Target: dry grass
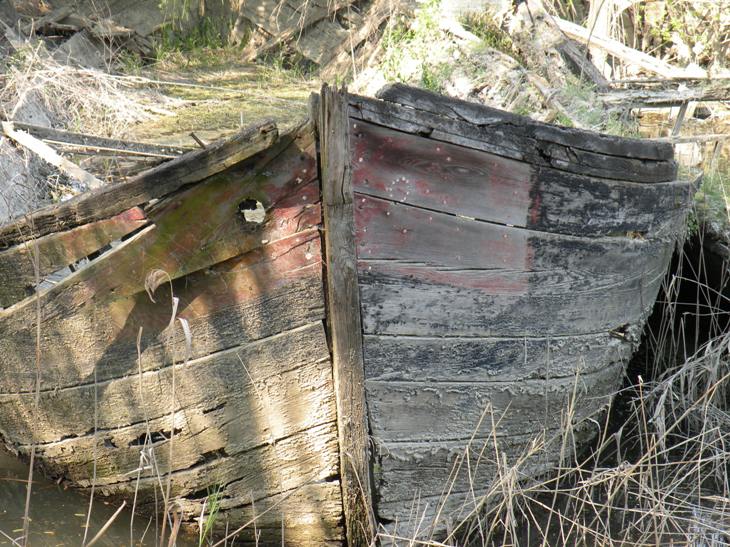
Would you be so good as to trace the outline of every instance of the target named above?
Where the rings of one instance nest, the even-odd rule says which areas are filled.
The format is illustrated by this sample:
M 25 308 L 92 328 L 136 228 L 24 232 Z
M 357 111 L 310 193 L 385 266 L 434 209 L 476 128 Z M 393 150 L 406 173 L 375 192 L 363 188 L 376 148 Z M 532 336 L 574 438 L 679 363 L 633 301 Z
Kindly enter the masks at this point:
M 153 89 L 141 89 L 130 82 L 103 70 L 74 67 L 55 61 L 40 43 L 36 45 L 30 44 L 17 51 L 6 63 L 0 94 L 0 106 L 6 119 L 12 120 L 25 109 L 32 108 L 48 116 L 54 124 L 73 130 L 123 139 L 132 125 L 164 115 L 172 115 L 171 109 L 181 102 L 165 96 Z

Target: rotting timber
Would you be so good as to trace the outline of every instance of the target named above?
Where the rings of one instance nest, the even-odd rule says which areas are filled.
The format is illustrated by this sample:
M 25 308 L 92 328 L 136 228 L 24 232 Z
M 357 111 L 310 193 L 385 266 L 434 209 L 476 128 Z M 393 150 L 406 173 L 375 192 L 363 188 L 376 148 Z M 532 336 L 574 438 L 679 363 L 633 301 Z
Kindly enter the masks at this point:
M 77 487 L 135 500 L 138 512 L 158 511 L 169 479 L 171 504 L 189 522 L 199 516 L 208 492 L 220 489 L 220 526 L 232 530 L 256 520 L 239 532 L 239 542 L 279 543 L 365 543 L 377 528 L 402 536 L 439 534 L 475 510 L 495 477 L 494 459 L 464 449 L 474 441 L 494 440 L 505 463 L 521 457 L 534 438 L 548 439 L 545 451 L 528 467 L 537 475 L 558 461 L 561 417 L 569 405 L 576 431 L 589 435 L 589 418 L 605 408 L 617 387 L 684 228 L 695 184 L 679 180 L 670 144 L 613 137 L 542 124 L 519 116 L 401 86 L 386 87 L 375 100 L 326 87 L 312 102 L 312 119 L 281 136 L 271 123 L 251 128 L 228 140 L 186 154 L 120 184 L 98 189 L 0 228 L 0 364 L 0 432 L 10 449 L 27 455 L 33 445 L 42 468 Z M 43 280 L 72 265 L 74 271 L 55 284 Z

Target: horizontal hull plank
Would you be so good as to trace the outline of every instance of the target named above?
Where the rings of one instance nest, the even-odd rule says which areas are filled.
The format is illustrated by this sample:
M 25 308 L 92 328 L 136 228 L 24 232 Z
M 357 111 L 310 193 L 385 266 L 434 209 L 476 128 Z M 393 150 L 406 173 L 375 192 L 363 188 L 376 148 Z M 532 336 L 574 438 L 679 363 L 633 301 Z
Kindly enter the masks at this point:
M 199 358 L 212 353 L 267 337 L 324 318 L 324 301 L 322 285 L 319 232 L 315 229 L 267 244 L 255 251 L 172 282 L 172 292 L 178 299 L 177 316 L 188 321 L 192 335 L 191 358 Z M 126 298 L 85 306 L 69 316 L 43 317 L 41 348 L 42 389 L 46 390 L 93 383 L 95 366 L 97 382 L 135 374 L 139 369 L 137 337 L 142 327 L 140 345 L 142 370 L 153 370 L 184 358 L 185 336 L 177 321 L 171 326 L 170 287 L 164 283 L 156 292 L 154 303 L 145 292 Z M 35 373 L 34 363 L 26 358 L 28 347 L 35 347 L 35 328 L 12 321 L 12 317 L 0 319 L 0 353 L 3 366 L 0 372 L 0 393 L 30 392 L 34 389 Z
M 25 298 L 33 293 L 37 283 L 35 258 L 37 254 L 38 261 L 37 265 L 39 281 L 43 280 L 46 276 L 78 261 L 90 255 L 105 246 L 145 226 L 148 222 L 145 214 L 140 208 L 133 208 L 111 218 L 98 221 L 65 231 L 47 235 L 37 239 L 30 243 L 22 243 L 0 252 L 0 307 L 7 307 Z
M 519 137 L 532 138 L 549 143 L 559 144 L 610 156 L 624 156 L 630 158 L 659 161 L 673 158 L 673 148 L 664 143 L 643 139 L 635 139 L 616 136 L 540 122 L 527 117 L 496 109 L 477 103 L 448 97 L 421 89 L 400 84 L 393 84 L 378 91 L 378 98 L 418 110 L 422 110 L 450 118 L 466 121 L 474 125 L 495 128 L 504 127 Z
M 335 422 L 312 428 L 272 443 L 238 454 L 215 459 L 172 474 L 171 497 L 195 497 L 208 490 L 223 485 L 228 497 L 244 501 L 272 496 L 317 481 L 324 481 L 336 476 L 338 472 L 338 458 L 336 425 Z M 146 477 L 137 482 L 133 476 L 122 482 L 97 486 L 97 491 L 106 496 L 123 497 L 133 496 L 137 488 L 139 503 L 154 502 L 156 489 L 166 482 L 165 470 L 161 470 L 161 477 Z
M 427 445 L 423 443 L 380 443 L 378 464 L 380 468 L 378 508 L 379 516 L 387 522 L 397 520 L 402 533 L 413 522 L 411 511 L 415 505 L 421 506 L 419 513 L 424 513 L 431 517 L 423 522 L 431 523 L 440 509 L 450 508 L 450 514 L 444 514 L 444 518 L 459 519 L 460 505 L 472 508 L 490 491 L 498 495 L 501 491 L 498 481 L 502 477 L 509 481 L 510 470 L 516 469 L 518 479 L 533 478 L 545 472 L 554 461 L 546 462 L 544 456 L 546 449 L 555 458 L 560 447 L 560 438 L 552 437 L 557 433 L 553 430 L 529 436 L 493 437 Z M 436 526 L 443 529 L 446 523 L 440 522 Z
M 539 166 L 550 167 L 571 173 L 621 181 L 645 183 L 669 182 L 676 179 L 678 165 L 671 159 L 671 152 L 666 159 L 651 160 L 641 159 L 620 155 L 607 155 L 562 144 L 543 140 L 533 135 L 515 133 L 513 125 L 499 123 L 479 125 L 457 117 L 448 117 L 425 110 L 404 108 L 395 104 L 362 97 L 351 97 L 350 118 L 370 122 L 400 130 L 419 134 L 432 139 L 488 152 Z
M 633 350 L 632 344 L 606 334 L 565 337 L 465 338 L 446 338 L 403 336 L 364 335 L 365 374 L 368 380 L 384 381 L 475 382 L 516 382 L 539 378 L 569 376 L 579 369 L 587 373 L 603 368 L 608 363 L 627 363 Z
M 294 490 L 261 499 L 233 499 L 225 497 L 220 498 L 220 510 L 225 512 L 225 518 L 216 520 L 215 531 L 222 535 L 244 528 L 236 534 L 235 544 L 271 545 L 278 547 L 283 544 L 295 547 L 302 545 L 341 545 L 344 538 L 344 531 L 342 527 L 342 506 L 340 484 L 338 480 L 302 485 Z M 199 515 L 203 507 L 203 500 L 188 499 L 179 501 L 182 511 L 189 515 Z
M 596 237 L 636 232 L 647 238 L 673 236 L 683 228 L 687 207 L 691 201 L 693 185 L 687 182 L 673 182 L 648 185 L 592 178 L 540 167 L 481 151 L 445 143 L 361 121 L 351 121 L 351 160 L 354 190 L 361 194 L 419 206 L 427 209 L 546 232 Z
M 356 245 L 359 260 L 397 260 L 462 269 L 497 269 L 521 272 L 551 270 L 579 271 L 584 273 L 625 275 L 666 256 L 669 248 L 665 241 L 626 237 L 588 238 L 539 232 L 442 213 L 388 200 L 355 194 Z
M 56 442 L 71 436 L 85 436 L 94 431 L 94 401 L 97 396 L 97 428 L 111 430 L 161 417 L 174 411 L 195 408 L 206 411 L 225 403 L 233 414 L 248 414 L 257 435 L 278 437 L 274 422 L 267 423 L 268 412 L 274 408 L 284 413 L 290 400 L 305 404 L 310 391 L 316 388 L 331 392 L 331 374 L 327 362 L 329 357 L 323 325 L 320 321 L 311 325 L 175 366 L 97 384 L 42 392 L 36 412 L 33 393 L 0 396 L 0 429 L 17 443 L 23 444 Z M 276 420 L 278 415 L 272 414 L 269 419 Z M 297 413 L 306 409 L 294 408 Z
M 476 277 L 476 286 L 468 286 L 463 281 L 453 282 L 457 277 L 451 274 L 451 282 L 429 282 L 419 278 L 378 272 L 377 265 L 364 263 L 361 267 L 360 280 L 364 334 L 447 337 L 452 336 L 482 337 L 565 336 L 602 333 L 631 326 L 643 319 L 650 310 L 665 274 L 661 271 L 652 277 L 638 277 L 610 287 L 591 288 L 584 284 L 580 292 L 569 293 L 570 284 L 558 284 L 547 276 L 536 274 L 531 278 L 510 282 L 501 275 L 468 272 L 461 277 Z M 559 287 L 564 292 L 549 295 L 550 286 Z M 531 287 L 539 287 L 540 294 L 530 294 Z M 544 286 L 538 285 L 541 278 L 545 280 Z
M 546 429 L 560 430 L 564 412 L 572 405 L 574 412 L 574 420 L 580 421 L 604 407 L 610 400 L 623 373 L 624 363 L 615 363 L 584 376 L 579 369 L 573 376 L 510 383 L 422 382 L 366 381 L 366 388 L 370 413 L 372 435 L 380 441 L 421 442 L 437 446 L 440 441 L 468 439 L 473 435 L 484 438 L 495 432 L 501 437 L 516 435 L 535 435 Z M 488 408 L 491 412 L 480 424 L 480 419 Z
M 296 386 L 298 390 L 291 388 L 284 394 L 266 399 L 271 389 L 261 389 L 261 397 L 254 399 L 250 393 L 220 394 L 220 402 L 212 408 L 202 405 L 178 410 L 173 417 L 169 415 L 130 426 L 90 433 L 82 437 L 66 439 L 54 443 L 37 445 L 36 457 L 43 462 L 46 473 L 52 477 L 61 476 L 79 485 L 88 484 L 92 464 L 96 461 L 97 484 L 119 483 L 120 477 L 153 477 L 157 469 L 179 471 L 203 462 L 244 452 L 335 420 L 334 400 L 331 378 L 324 369 L 331 364 L 327 362 L 304 366 L 296 372 L 282 375 L 282 379 L 296 385 L 298 377 L 310 384 Z M 152 453 L 157 466 L 139 469 L 142 450 L 149 459 Z M 174 430 L 174 455 L 170 462 L 169 439 Z M 16 447 L 20 453 L 29 453 L 30 446 Z M 321 381 L 317 384 L 312 377 L 318 373 Z

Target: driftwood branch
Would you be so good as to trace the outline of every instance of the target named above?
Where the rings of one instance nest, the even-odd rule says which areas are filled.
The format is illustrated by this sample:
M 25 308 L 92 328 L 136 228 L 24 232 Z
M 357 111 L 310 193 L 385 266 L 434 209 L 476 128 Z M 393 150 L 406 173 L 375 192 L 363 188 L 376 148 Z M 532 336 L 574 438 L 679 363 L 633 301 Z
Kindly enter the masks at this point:
M 599 48 L 627 64 L 634 65 L 653 73 L 658 74 L 666 78 L 693 76 L 698 76 L 699 68 L 692 71 L 686 69 L 675 67 L 650 55 L 627 46 L 617 41 L 594 32 L 592 33 L 584 27 L 554 16 L 555 23 L 567 36 L 584 44 Z

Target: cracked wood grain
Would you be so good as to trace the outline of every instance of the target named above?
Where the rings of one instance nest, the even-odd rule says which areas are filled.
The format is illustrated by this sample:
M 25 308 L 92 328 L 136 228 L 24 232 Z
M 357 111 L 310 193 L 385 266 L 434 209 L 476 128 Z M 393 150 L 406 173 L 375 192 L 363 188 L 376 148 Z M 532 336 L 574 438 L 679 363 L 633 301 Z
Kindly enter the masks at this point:
M 368 545 L 374 535 L 370 488 L 370 466 L 368 450 L 368 433 L 363 370 L 362 336 L 355 250 L 353 199 L 349 146 L 347 93 L 345 89 L 336 89 L 324 85 L 320 94 L 319 131 L 321 146 L 320 164 L 322 173 L 322 196 L 324 216 L 324 236 L 326 263 L 328 322 L 331 341 L 338 420 L 338 432 L 340 444 L 340 468 L 347 539 L 350 545 Z

